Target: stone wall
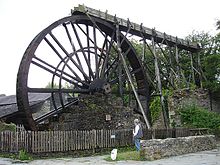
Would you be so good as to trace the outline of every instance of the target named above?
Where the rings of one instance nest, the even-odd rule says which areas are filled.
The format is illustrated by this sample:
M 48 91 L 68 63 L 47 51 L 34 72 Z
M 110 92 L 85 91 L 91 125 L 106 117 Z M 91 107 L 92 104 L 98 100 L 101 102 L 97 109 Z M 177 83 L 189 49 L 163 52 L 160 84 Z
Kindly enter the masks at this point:
M 129 129 L 133 128 L 133 122 L 135 118 L 139 118 L 139 115 L 135 114 L 134 113 L 132 108 L 124 106 L 120 97 L 108 95 L 94 94 L 96 95 L 82 95 L 77 105 L 73 105 L 65 110 L 58 116 L 56 121 L 51 121 L 49 126 L 50 130 L 87 130 L 98 129 L 96 130 L 103 129 Z
M 169 111 L 169 117 L 171 125 L 177 127 L 181 127 L 181 122 L 180 117 L 178 113 L 178 110 L 187 105 L 196 105 L 200 107 L 204 108 L 211 111 L 211 104 L 210 104 L 212 101 L 212 111 L 220 113 L 220 98 L 217 94 L 213 94 L 213 97 L 211 102 L 210 97 L 208 91 L 203 89 L 199 89 L 191 90 L 187 89 L 183 89 L 181 90 L 175 91 L 172 96 L 173 97 L 169 97 L 168 103 Z
M 166 157 L 174 156 L 183 154 L 196 152 L 200 151 L 209 150 L 216 148 L 216 141 L 214 135 L 205 135 L 201 136 L 196 136 L 182 137 L 174 138 L 160 139 L 142 140 L 141 143 L 142 148 L 140 153 L 142 158 L 147 160 L 151 160 L 160 159 Z

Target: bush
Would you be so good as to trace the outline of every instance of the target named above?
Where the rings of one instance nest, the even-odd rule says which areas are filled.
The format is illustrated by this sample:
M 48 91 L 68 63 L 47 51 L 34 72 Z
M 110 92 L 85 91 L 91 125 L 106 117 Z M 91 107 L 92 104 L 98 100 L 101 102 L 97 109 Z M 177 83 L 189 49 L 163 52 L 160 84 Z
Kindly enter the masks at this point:
M 23 161 L 24 160 L 31 160 L 31 158 L 25 150 L 20 150 L 19 152 L 18 159 Z
M 212 112 L 209 111 L 194 104 L 190 105 L 186 105 L 181 108 L 180 111 L 181 120 L 183 125 L 184 126 L 196 128 L 204 128 L 215 129 L 220 128 L 220 116 L 218 113 Z
M 3 131 L 10 131 L 15 132 L 16 128 L 16 125 L 12 123 L 8 124 L 3 122 L 0 122 L 0 132 Z

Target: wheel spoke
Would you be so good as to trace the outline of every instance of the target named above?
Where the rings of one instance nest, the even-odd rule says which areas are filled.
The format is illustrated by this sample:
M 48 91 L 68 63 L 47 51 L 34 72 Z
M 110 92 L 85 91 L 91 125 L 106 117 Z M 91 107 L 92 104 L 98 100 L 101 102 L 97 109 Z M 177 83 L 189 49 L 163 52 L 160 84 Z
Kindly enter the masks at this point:
M 60 59 L 61 61 L 61 62 L 65 63 L 65 60 L 55 48 L 47 38 L 45 37 L 44 39 L 50 47 Z M 81 78 L 77 75 L 79 74 L 75 74 L 77 73 L 67 64 L 66 65 L 68 68 L 74 75 L 75 76 L 79 79 Z M 67 58 L 67 57 L 68 56 L 64 57 Z
M 53 75 L 56 75 L 57 77 L 61 77 L 61 73 L 63 73 L 65 76 L 66 77 L 62 76 L 62 78 L 68 82 L 77 86 L 79 86 L 76 82 L 72 81 L 74 80 L 78 82 L 84 83 L 83 84 L 88 86 L 88 84 L 87 84 L 80 79 L 78 79 L 63 71 L 58 69 L 58 68 L 55 67 L 40 59 L 36 57 L 34 57 L 35 60 L 33 61 L 32 59 L 32 63 L 37 66 L 47 71 Z M 43 64 L 45 65 L 42 65 Z M 58 72 L 60 73 L 57 73 Z
M 75 56 L 79 65 L 80 69 L 83 70 L 82 65 L 77 52 L 73 42 L 72 39 L 72 38 L 66 25 L 67 24 L 63 24 L 64 28 L 65 28 L 66 32 L 67 35 L 72 48 L 73 52 L 75 52 Z M 84 78 L 86 79 L 85 75 Z
M 113 39 L 115 35 L 115 34 L 113 31 L 111 38 L 111 42 L 110 40 L 109 45 L 106 51 L 106 56 L 102 70 L 101 75 L 102 78 L 104 78 L 105 72 L 105 70 L 107 71 L 108 69 L 107 70 L 106 69 L 108 63 L 109 59 L 110 51 L 113 45 L 114 40 Z M 107 74 L 108 72 L 106 72 Z
M 82 50 L 83 55 L 84 59 L 85 60 L 90 73 L 92 76 L 94 78 L 93 74 L 91 74 L 92 72 L 92 70 L 90 66 L 90 63 L 89 63 L 84 50 L 83 47 L 82 43 L 81 42 L 80 38 L 75 27 L 73 23 L 71 21 L 72 28 L 76 37 L 81 50 Z
M 78 62 L 74 62 L 76 61 L 72 58 L 72 54 L 71 56 L 60 43 L 54 35 L 50 32 L 49 35 L 50 33 L 50 35 L 53 39 L 58 45 L 66 55 L 69 59 L 70 58 L 71 61 L 77 68 L 82 74 L 85 78 L 86 76 L 86 78 L 89 82 L 89 77 L 87 75 L 84 71 L 85 70 L 80 69 L 82 68 L 76 63 Z
M 64 89 L 48 88 L 28 88 L 28 92 L 33 93 L 60 93 L 58 92 L 67 93 L 89 93 L 89 89 Z

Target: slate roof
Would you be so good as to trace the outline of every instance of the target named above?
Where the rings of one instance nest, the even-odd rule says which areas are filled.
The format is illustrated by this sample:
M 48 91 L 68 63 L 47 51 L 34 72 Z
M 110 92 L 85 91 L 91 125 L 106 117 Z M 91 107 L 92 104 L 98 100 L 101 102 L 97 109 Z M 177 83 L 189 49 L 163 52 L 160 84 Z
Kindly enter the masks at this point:
M 16 99 L 16 95 L 4 96 L 1 95 L 0 98 L 0 118 L 2 118 L 12 114 L 18 112 L 18 109 Z M 40 102 L 47 100 L 51 95 L 52 94 L 46 93 L 30 93 L 28 94 L 29 100 L 30 107 L 31 106 L 37 104 Z

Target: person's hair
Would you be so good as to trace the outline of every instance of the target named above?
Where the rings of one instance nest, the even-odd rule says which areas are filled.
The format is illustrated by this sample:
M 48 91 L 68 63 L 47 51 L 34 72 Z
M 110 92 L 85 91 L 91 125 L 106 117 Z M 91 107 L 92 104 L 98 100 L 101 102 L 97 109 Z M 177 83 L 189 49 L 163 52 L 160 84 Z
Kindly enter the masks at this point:
M 139 124 L 139 119 L 136 119 L 135 118 L 134 123 Z

